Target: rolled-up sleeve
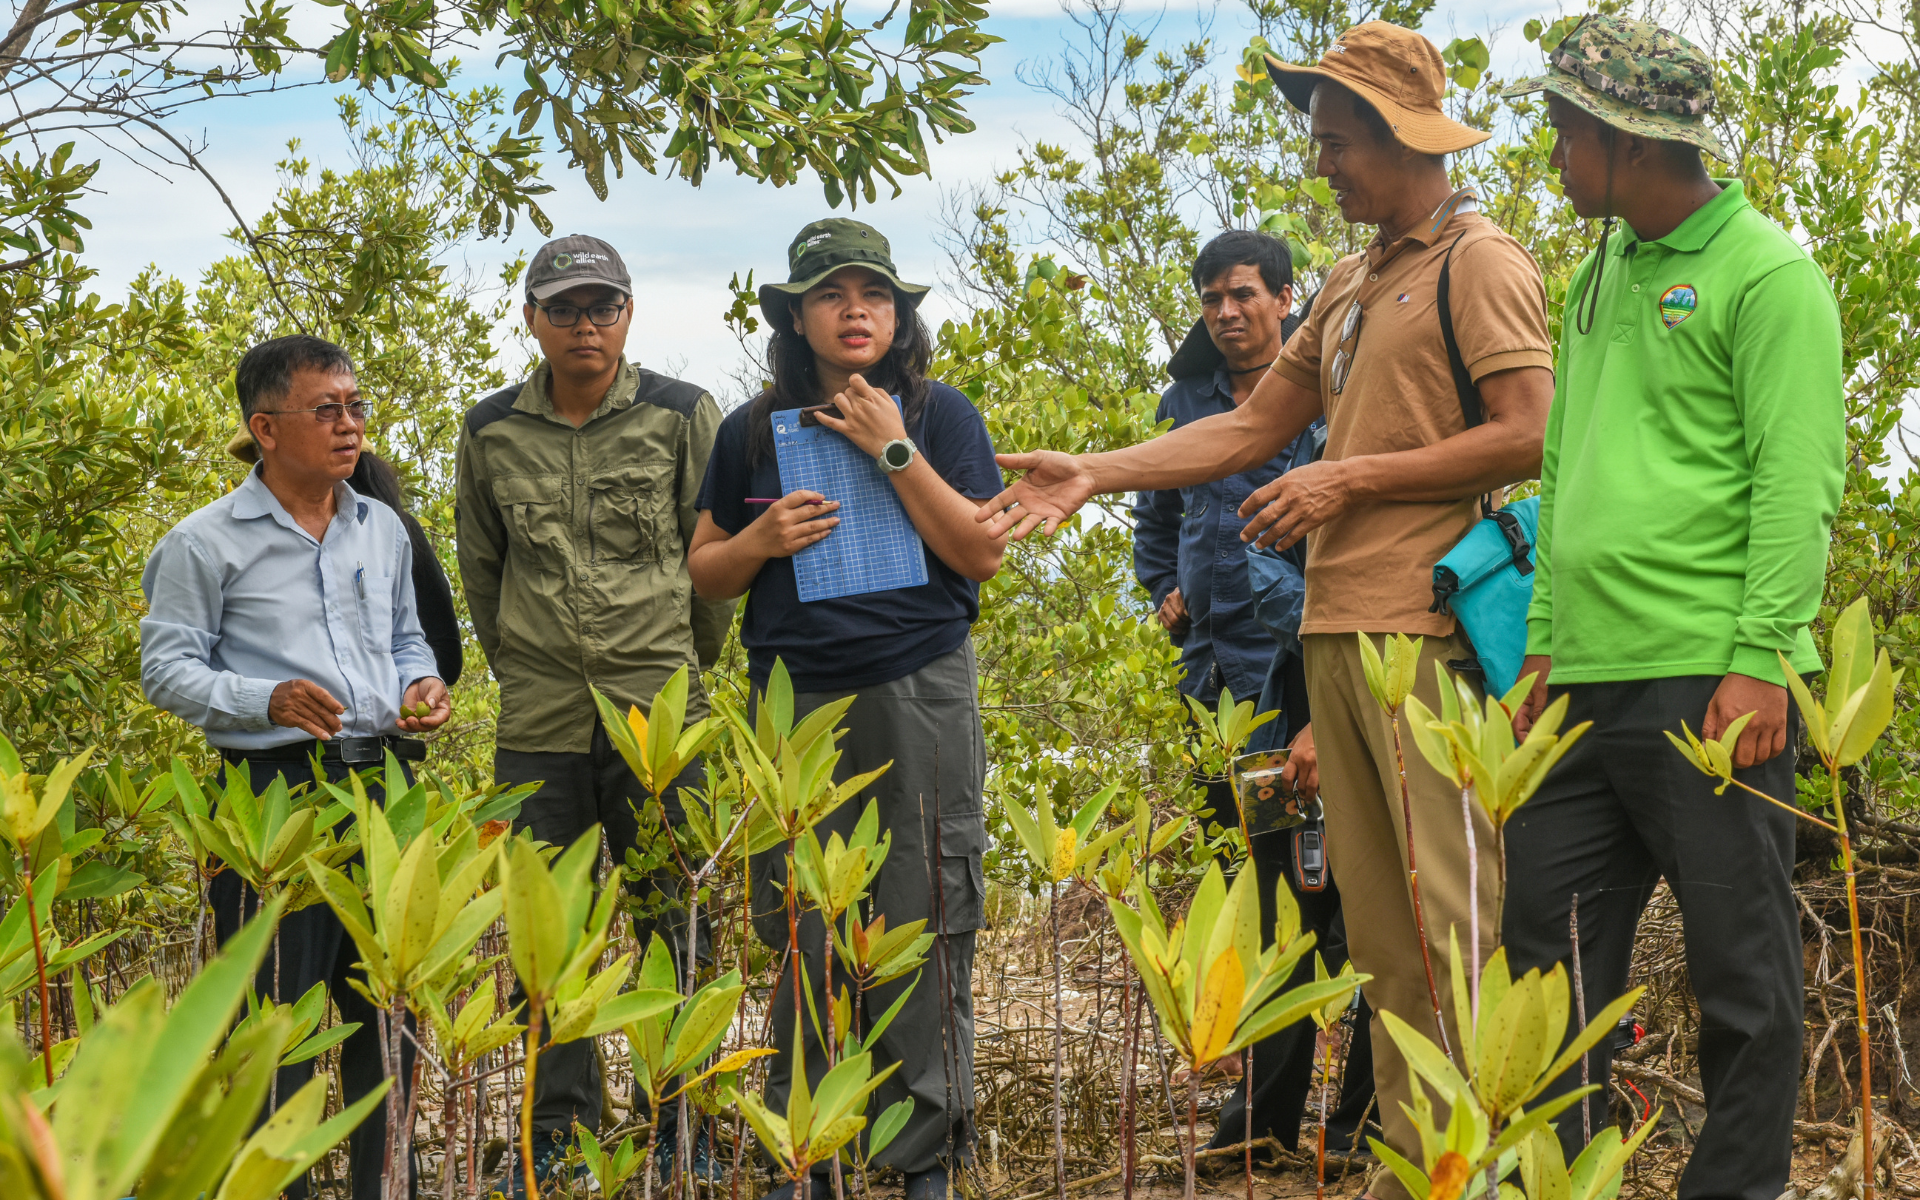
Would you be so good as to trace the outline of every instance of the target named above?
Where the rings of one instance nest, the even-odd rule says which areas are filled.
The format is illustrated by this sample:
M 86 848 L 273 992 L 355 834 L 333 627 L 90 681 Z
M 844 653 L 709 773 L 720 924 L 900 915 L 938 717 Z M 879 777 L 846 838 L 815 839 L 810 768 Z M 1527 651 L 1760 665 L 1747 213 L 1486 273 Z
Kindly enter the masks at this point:
M 212 653 L 221 636 L 222 584 L 219 570 L 205 550 L 190 534 L 175 530 L 162 539 L 151 556 L 141 581 L 149 613 L 140 623 L 143 691 L 151 703 L 206 731 L 265 731 L 273 728 L 268 709 L 277 680 L 251 678 L 211 666 Z

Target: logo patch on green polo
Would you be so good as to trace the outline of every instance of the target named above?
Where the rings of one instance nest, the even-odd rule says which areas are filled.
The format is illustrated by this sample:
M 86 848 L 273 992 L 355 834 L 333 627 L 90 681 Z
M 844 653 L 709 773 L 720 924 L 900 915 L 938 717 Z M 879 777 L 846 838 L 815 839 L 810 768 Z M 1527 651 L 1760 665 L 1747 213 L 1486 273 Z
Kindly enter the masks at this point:
M 1670 330 L 1692 315 L 1696 311 L 1698 300 L 1696 290 L 1690 285 L 1676 285 L 1665 292 L 1659 299 L 1659 312 L 1665 326 Z

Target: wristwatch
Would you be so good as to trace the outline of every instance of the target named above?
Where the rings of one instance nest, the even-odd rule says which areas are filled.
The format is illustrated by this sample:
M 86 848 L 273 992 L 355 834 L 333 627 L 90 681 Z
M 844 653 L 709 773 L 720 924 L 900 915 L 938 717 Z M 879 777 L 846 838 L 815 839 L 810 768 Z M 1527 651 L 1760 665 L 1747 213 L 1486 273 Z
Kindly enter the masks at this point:
M 902 438 L 888 442 L 882 449 L 876 460 L 879 466 L 888 473 L 899 473 L 909 468 L 918 452 L 914 443 L 909 439 Z

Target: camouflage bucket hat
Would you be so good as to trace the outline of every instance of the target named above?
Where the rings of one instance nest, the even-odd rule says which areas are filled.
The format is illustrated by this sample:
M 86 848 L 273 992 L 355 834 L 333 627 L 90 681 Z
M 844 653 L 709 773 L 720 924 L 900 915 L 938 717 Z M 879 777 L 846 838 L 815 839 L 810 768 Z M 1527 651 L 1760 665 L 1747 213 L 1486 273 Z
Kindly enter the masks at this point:
M 1621 16 L 1591 15 L 1583 19 L 1548 55 L 1548 73 L 1509 87 L 1504 94 L 1509 97 L 1545 91 L 1561 96 L 1609 125 L 1644 138 L 1689 143 L 1726 162 L 1730 156 L 1703 118 L 1714 107 L 1713 64 L 1705 53 L 1680 36 L 1651 23 L 1631 20 Z
M 775 325 L 788 310 L 790 299 L 799 297 L 844 266 L 861 266 L 882 275 L 915 306 L 930 289 L 929 285 L 907 283 L 900 278 L 892 259 L 888 240 L 870 225 L 846 218 L 828 218 L 808 224 L 796 235 L 788 250 L 790 273 L 787 282 L 763 284 L 758 293 L 764 317 Z

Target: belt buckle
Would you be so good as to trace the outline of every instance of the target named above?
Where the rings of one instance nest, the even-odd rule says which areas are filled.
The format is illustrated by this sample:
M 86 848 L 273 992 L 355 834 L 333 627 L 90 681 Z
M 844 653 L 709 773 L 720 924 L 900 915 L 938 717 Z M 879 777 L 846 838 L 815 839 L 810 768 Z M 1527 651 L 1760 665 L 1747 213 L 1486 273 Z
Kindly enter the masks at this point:
M 345 764 L 379 763 L 383 757 L 382 739 L 375 737 L 341 739 L 339 743 L 340 761 Z

